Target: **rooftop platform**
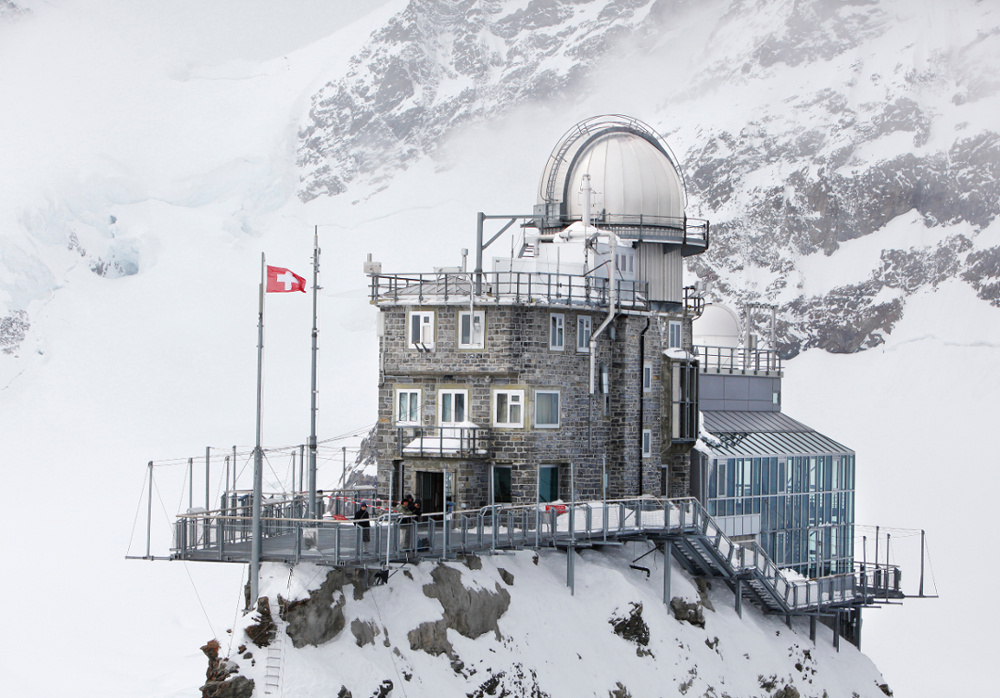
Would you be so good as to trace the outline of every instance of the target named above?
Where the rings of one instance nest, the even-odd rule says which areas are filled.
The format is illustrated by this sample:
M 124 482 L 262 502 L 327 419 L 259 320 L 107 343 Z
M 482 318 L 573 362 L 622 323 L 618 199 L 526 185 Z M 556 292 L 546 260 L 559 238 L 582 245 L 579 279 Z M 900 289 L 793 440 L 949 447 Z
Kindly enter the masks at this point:
M 470 297 L 474 296 L 476 303 L 513 304 L 529 304 L 562 307 L 573 306 L 578 307 L 607 308 L 610 302 L 610 285 L 607 279 L 597 276 L 554 273 L 505 271 L 501 272 L 483 272 L 480 280 L 473 272 L 451 272 L 400 274 L 371 274 L 370 279 L 370 299 L 373 305 L 420 305 L 429 304 L 460 305 L 469 303 Z M 648 310 L 647 284 L 640 281 L 618 280 L 615 287 L 617 305 L 626 310 Z
M 739 347 L 705 346 L 697 345 L 693 348 L 699 359 L 699 372 L 707 374 L 764 376 L 781 378 L 783 374 L 782 361 L 776 351 L 770 350 Z

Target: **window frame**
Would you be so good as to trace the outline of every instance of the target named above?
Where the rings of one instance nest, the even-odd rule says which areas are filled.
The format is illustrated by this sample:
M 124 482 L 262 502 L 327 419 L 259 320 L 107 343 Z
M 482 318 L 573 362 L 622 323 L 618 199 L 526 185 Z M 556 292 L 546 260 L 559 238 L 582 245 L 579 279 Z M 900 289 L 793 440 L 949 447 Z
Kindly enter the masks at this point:
M 549 318 L 549 351 L 565 351 L 565 314 L 561 313 L 550 313 Z
M 592 331 L 592 318 L 588 315 L 577 315 L 577 332 L 576 351 L 579 353 L 590 353 L 590 343 Z
M 433 349 L 435 344 L 436 319 L 434 310 L 410 310 L 407 315 L 406 335 L 408 348 L 415 349 L 419 351 Z M 430 342 L 422 341 L 418 343 L 413 341 L 413 319 L 418 317 L 421 318 L 421 325 L 420 338 L 424 339 L 424 319 L 430 319 L 428 324 L 430 338 Z
M 642 458 L 652 458 L 652 429 L 647 428 L 642 430 Z
M 459 350 L 479 350 L 485 348 L 486 329 L 485 314 L 485 310 L 459 310 L 457 315 L 456 332 L 456 345 Z M 463 333 L 463 329 L 462 324 L 465 317 L 470 317 L 470 343 L 463 343 L 462 339 Z M 477 318 L 480 320 L 481 333 L 478 342 L 475 341 L 475 322 Z
M 456 427 L 469 422 L 469 390 L 466 388 L 439 388 L 437 392 L 437 425 L 440 427 Z M 454 396 L 461 395 L 463 404 L 462 408 L 464 419 L 445 421 L 443 420 L 444 412 L 444 397 L 447 395 Z M 452 411 L 455 412 L 455 406 L 453 400 Z
M 534 391 L 533 410 L 533 424 L 536 429 L 559 429 L 561 426 L 561 393 L 559 389 L 538 389 Z M 545 395 L 556 395 L 556 423 L 539 423 L 538 415 L 539 397 Z
M 522 388 L 515 389 L 509 388 L 495 388 L 493 393 L 491 402 L 492 422 L 493 427 L 514 429 L 524 427 L 525 409 L 525 395 L 526 391 Z M 502 394 L 509 397 L 515 396 L 519 398 L 520 418 L 518 421 L 509 421 L 503 422 L 499 421 L 499 398 Z M 509 415 L 512 402 L 508 400 L 507 410 Z
M 397 426 L 421 426 L 422 422 L 422 410 L 423 404 L 421 388 L 405 387 L 398 387 L 394 389 L 393 412 L 394 424 Z M 399 402 L 401 394 L 408 394 L 412 397 L 415 393 L 417 404 L 416 410 L 417 416 L 416 420 L 400 420 Z M 413 411 L 411 406 L 410 413 Z
M 653 377 L 653 367 L 652 362 L 647 361 L 643 363 L 642 374 L 642 393 L 649 393 L 652 391 Z
M 678 320 L 668 320 L 668 348 L 682 348 L 683 342 L 683 331 L 682 322 Z

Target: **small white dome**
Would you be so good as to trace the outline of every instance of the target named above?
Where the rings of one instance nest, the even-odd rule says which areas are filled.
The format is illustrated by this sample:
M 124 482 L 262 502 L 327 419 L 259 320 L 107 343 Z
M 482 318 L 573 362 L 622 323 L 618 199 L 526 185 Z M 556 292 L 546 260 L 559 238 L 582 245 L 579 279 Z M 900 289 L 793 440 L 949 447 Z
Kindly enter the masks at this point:
M 725 305 L 717 304 L 708 304 L 700 317 L 694 320 L 692 328 L 694 344 L 700 346 L 737 347 L 741 336 L 740 320 L 736 313 Z

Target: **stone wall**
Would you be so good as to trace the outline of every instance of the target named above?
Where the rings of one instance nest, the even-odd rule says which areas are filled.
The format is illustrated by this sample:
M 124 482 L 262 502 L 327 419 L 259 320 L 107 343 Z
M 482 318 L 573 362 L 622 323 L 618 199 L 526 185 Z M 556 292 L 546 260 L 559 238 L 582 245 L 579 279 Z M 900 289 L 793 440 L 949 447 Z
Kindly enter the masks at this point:
M 468 390 L 468 421 L 492 430 L 490 458 L 404 458 L 404 491 L 416 493 L 416 471 L 452 472 L 457 507 L 472 508 L 488 504 L 490 464 L 512 467 L 512 502 L 535 503 L 537 465 L 559 465 L 559 494 L 561 499 L 598 499 L 602 497 L 601 472 L 606 459 L 609 498 L 633 496 L 641 492 L 658 495 L 664 491 L 660 433 L 662 392 L 660 363 L 667 341 L 663 323 L 644 315 L 618 315 L 597 340 L 595 351 L 595 393 L 590 395 L 590 354 L 577 351 L 577 317 L 588 315 L 594 330 L 607 318 L 602 309 L 485 304 L 474 309 L 485 311 L 485 340 L 483 349 L 458 349 L 458 313 L 469 308 L 465 305 L 382 306 L 384 332 L 380 338 L 379 424 L 378 428 L 379 496 L 386 497 L 393 460 L 400 458 L 394 409 L 397 388 L 421 389 L 420 421 L 423 426 L 438 425 L 440 389 Z M 522 428 L 493 427 L 493 392 L 499 389 L 524 390 Z M 408 347 L 407 322 L 412 311 L 434 312 L 434 346 L 426 351 Z M 560 426 L 554 429 L 534 427 L 535 390 L 560 391 Z M 550 314 L 562 314 L 566 325 L 564 350 L 549 349 Z M 642 428 L 652 430 L 652 455 L 641 458 Z M 652 389 L 642 392 L 643 360 L 653 367 Z M 601 392 L 601 365 L 608 366 L 608 394 Z M 570 492 L 570 465 L 573 465 L 574 494 Z

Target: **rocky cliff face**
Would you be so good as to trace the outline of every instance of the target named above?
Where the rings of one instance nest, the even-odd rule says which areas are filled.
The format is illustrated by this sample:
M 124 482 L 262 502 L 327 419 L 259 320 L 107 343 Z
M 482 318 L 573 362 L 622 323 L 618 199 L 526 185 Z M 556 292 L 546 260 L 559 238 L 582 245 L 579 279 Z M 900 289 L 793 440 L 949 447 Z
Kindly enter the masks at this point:
M 877 346 L 903 314 L 907 297 L 953 279 L 969 284 L 982 299 L 1000 306 L 1000 249 L 978 235 L 995 221 L 999 207 L 1000 139 L 989 116 L 998 105 L 998 81 L 992 68 L 1000 48 L 1000 17 L 973 0 L 943 12 L 892 0 L 717 1 L 704 3 L 628 0 L 534 0 L 525 3 L 413 0 L 353 58 L 350 71 L 318 92 L 300 136 L 301 199 L 340 194 L 356 181 L 383 187 L 395 170 L 432 151 L 462 124 L 498 118 L 521 103 L 592 97 L 604 62 L 624 55 L 646 67 L 641 88 L 650 92 L 653 114 L 636 114 L 664 131 L 686 167 L 690 212 L 713 221 L 712 248 L 690 264 L 697 276 L 715 281 L 716 296 L 730 303 L 767 302 L 779 306 L 780 343 L 786 356 L 814 346 L 841 353 Z M 845 244 L 875 235 L 881 253 L 863 260 L 841 252 Z M 677 49 L 687 34 L 706 38 L 687 54 L 689 67 L 677 71 Z

